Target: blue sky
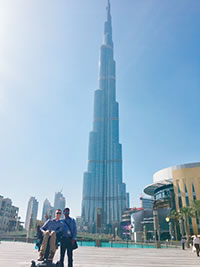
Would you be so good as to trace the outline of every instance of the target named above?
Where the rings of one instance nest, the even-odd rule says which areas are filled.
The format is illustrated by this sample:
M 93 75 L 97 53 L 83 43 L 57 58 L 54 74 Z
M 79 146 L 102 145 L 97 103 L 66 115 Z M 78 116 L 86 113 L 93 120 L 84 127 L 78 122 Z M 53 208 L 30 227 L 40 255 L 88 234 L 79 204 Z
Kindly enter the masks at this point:
M 40 201 L 39 218 L 41 214 L 42 203 L 46 197 L 53 203 L 54 192 L 62 189 L 73 216 L 80 215 L 83 173 L 87 168 L 88 138 L 92 126 L 94 90 L 98 87 L 97 77 L 98 73 L 99 48 L 102 42 L 105 13 L 106 0 L 62 0 L 58 1 L 46 0 L 20 0 L 14 1 L 9 0 L 0 2 L 0 169 L 0 194 L 13 200 L 13 204 L 20 207 L 20 214 L 24 220 L 28 199 L 32 194 Z M 123 176 L 131 196 L 131 206 L 140 206 L 139 199 L 144 187 L 152 182 L 153 173 L 160 169 L 177 164 L 200 161 L 200 118 L 199 114 L 200 92 L 200 0 L 122 0 L 111 1 L 113 24 L 113 37 L 115 49 L 115 58 L 117 65 L 117 99 L 120 105 L 120 141 L 123 146 Z

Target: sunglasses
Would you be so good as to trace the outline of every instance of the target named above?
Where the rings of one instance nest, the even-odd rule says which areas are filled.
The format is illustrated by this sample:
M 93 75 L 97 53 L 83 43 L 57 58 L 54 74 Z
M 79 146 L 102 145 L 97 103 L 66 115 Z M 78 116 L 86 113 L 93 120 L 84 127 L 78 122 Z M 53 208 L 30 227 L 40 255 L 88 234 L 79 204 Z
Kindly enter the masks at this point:
M 61 214 L 61 212 L 56 212 L 56 214 Z

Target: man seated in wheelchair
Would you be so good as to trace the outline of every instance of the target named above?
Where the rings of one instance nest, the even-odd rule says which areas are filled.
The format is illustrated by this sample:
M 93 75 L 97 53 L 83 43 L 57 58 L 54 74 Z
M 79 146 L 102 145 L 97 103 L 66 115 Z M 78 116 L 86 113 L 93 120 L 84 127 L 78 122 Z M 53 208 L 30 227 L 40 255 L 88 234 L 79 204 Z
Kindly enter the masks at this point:
M 38 261 L 43 261 L 47 247 L 48 243 L 49 245 L 49 250 L 48 261 L 53 261 L 54 256 L 57 248 L 57 240 L 58 242 L 60 238 L 62 233 L 62 227 L 63 225 L 60 220 L 62 212 L 60 209 L 57 209 L 55 214 L 55 218 L 53 219 L 48 219 L 40 229 L 40 230 L 42 234 L 42 242 L 40 248 Z

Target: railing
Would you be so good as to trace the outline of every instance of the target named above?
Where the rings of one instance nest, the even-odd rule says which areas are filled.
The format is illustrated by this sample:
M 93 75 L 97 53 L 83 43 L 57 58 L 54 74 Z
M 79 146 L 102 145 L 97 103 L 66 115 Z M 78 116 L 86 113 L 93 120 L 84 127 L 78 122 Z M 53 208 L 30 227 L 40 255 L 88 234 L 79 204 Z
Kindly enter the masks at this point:
M 137 243 L 130 240 L 122 241 L 111 240 L 111 241 L 96 239 L 98 240 L 93 240 L 77 239 L 78 245 L 81 247 L 95 247 L 114 248 L 156 248 L 157 244 L 154 242 L 137 242 Z M 17 237 L 10 236 L 4 237 L 6 236 L 0 236 L 0 240 L 5 241 L 14 241 L 19 242 L 34 243 L 36 242 L 36 238 L 30 238 L 15 236 Z M 180 241 L 171 241 L 167 242 L 162 240 L 159 244 L 161 248 L 176 248 L 181 246 Z
M 84 240 L 78 240 L 79 247 L 80 246 L 94 246 L 99 247 L 118 248 L 156 248 L 157 246 L 158 245 L 154 242 L 136 242 L 138 243 L 129 240 L 127 241 L 108 241 L 98 240 L 94 241 Z M 159 247 L 164 248 L 175 248 L 180 247 L 180 241 L 167 242 L 163 241 L 161 242 Z

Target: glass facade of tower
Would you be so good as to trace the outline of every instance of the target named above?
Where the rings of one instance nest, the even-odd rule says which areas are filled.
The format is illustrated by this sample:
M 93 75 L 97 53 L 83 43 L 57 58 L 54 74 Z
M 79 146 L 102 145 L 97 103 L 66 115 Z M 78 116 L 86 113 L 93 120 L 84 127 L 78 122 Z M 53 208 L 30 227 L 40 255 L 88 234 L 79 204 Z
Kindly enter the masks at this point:
M 45 199 L 44 203 L 43 204 L 42 216 L 41 220 L 44 221 L 49 218 L 52 218 L 52 214 L 53 216 L 55 215 L 51 213 L 53 213 L 53 206 L 52 208 L 51 204 L 48 199 Z
M 100 49 L 99 72 L 99 89 L 95 91 L 94 104 L 94 114 L 93 129 L 90 133 L 89 140 L 88 167 L 88 171 L 84 173 L 82 209 L 82 219 L 84 224 L 92 226 L 96 224 L 96 216 L 97 209 L 101 209 L 101 221 L 104 228 L 108 225 L 112 226 L 120 222 L 122 213 L 126 206 L 126 186 L 123 182 L 122 177 L 122 148 L 119 142 L 119 107 L 116 101 L 116 89 L 115 62 L 113 56 L 113 50 L 112 31 L 110 9 L 110 3 L 108 0 L 107 15 L 107 19 L 105 23 L 104 36 L 104 41 Z
M 62 193 L 60 192 L 56 192 L 55 195 L 54 204 L 52 217 L 53 215 L 53 218 L 57 209 L 61 209 L 63 211 L 66 206 L 66 200 Z M 64 216 L 62 213 L 62 218 L 64 218 Z
M 36 222 L 37 218 L 38 208 L 38 202 L 35 197 L 30 197 L 28 204 L 26 216 L 25 227 L 25 228 L 28 232 L 32 227 L 34 230 Z

